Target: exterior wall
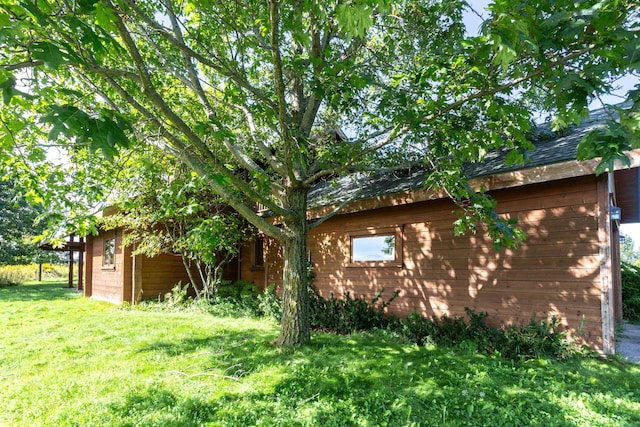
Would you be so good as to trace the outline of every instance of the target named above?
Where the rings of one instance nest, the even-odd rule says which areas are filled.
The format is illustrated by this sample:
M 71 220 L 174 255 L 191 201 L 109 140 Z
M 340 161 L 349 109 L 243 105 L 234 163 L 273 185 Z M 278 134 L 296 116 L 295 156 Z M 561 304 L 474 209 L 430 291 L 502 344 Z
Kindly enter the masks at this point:
M 597 181 L 594 175 L 492 192 L 498 203 L 499 212 L 517 216 L 521 227 L 529 236 L 526 242 L 516 249 L 496 251 L 489 239 L 480 232 L 476 235 L 454 236 L 452 224 L 457 217 L 451 212 L 457 208 L 451 201 L 444 199 L 376 209 L 336 216 L 310 232 L 308 246 L 315 275 L 314 286 L 326 297 L 331 291 L 340 297 L 349 292 L 370 298 L 381 289 L 386 289 L 382 299 L 390 297 L 396 289 L 402 292 L 388 309 L 403 317 L 416 310 L 427 316 L 434 315 L 465 316 L 465 307 L 490 313 L 489 322 L 496 325 L 528 322 L 534 314 L 538 320 L 556 315 L 563 325 L 596 349 L 602 349 L 601 279 Z M 402 258 L 395 263 L 362 266 L 350 262 L 351 236 L 378 231 L 396 232 L 396 247 Z M 268 256 L 267 282 L 281 284 L 281 277 L 269 272 L 281 272 L 281 258 Z
M 252 244 L 246 244 L 241 249 L 239 264 L 240 274 L 240 279 L 250 281 L 256 284 L 262 289 L 271 284 L 281 284 L 282 280 L 282 255 L 280 246 L 272 239 L 265 237 L 264 242 L 264 267 L 259 268 L 253 265 L 253 248 Z
M 132 256 L 132 247 L 122 247 L 123 230 L 102 231 L 97 237 L 89 236 L 86 243 L 87 259 L 85 296 L 118 304 L 125 302 L 135 303 L 147 299 L 153 299 L 170 292 L 177 282 L 185 284 L 190 282 L 190 278 L 186 272 L 180 256 L 162 254 L 151 258 L 141 255 Z M 116 242 L 114 267 L 105 268 L 103 264 L 104 248 L 104 242 L 115 237 Z M 238 279 L 237 263 L 232 263 L 224 269 L 223 279 L 234 280 Z M 194 268 L 193 273 L 195 280 L 200 279 L 197 272 Z
M 97 237 L 89 236 L 87 240 L 87 274 L 92 274 L 87 280 L 88 285 L 85 295 L 90 296 L 95 299 L 107 301 L 118 304 L 126 301 L 131 293 L 131 261 L 130 250 L 127 248 L 122 249 L 122 232 L 119 230 L 102 231 Z M 114 267 L 107 268 L 103 267 L 104 241 L 115 237 L 116 241 Z
M 136 275 L 140 281 L 140 284 L 136 286 L 135 302 L 142 300 L 154 299 L 171 291 L 174 286 L 179 282 L 183 284 L 189 283 L 190 281 L 180 256 L 165 254 L 161 254 L 152 258 L 144 256 L 135 256 L 135 266 L 140 272 Z

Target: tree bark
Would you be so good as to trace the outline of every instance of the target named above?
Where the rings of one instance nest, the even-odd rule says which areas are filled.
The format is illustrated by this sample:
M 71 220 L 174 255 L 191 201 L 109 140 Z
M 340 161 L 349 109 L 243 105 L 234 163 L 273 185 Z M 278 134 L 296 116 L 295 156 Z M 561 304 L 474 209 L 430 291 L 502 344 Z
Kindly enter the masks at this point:
M 304 345 L 310 341 L 310 330 L 307 264 L 307 233 L 306 206 L 307 194 L 306 189 L 294 189 L 287 192 L 288 208 L 295 212 L 294 216 L 285 221 L 285 227 L 288 232 L 287 238 L 281 242 L 283 251 L 284 264 L 283 269 L 283 309 L 280 335 L 274 343 L 288 347 Z

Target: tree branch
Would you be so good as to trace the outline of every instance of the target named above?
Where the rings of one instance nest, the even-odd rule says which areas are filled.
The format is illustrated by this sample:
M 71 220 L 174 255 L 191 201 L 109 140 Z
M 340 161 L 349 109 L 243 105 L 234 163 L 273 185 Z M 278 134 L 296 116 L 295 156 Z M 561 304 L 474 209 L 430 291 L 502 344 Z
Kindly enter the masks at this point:
M 209 52 L 212 57 L 218 60 L 216 63 L 205 56 L 197 52 L 185 44 L 180 42 L 168 32 L 168 30 L 146 15 L 137 5 L 133 0 L 124 0 L 129 7 L 133 10 L 143 23 L 147 25 L 165 38 L 168 42 L 179 50 L 200 63 L 209 67 L 236 82 L 240 87 L 249 92 L 258 100 L 264 103 L 275 111 L 277 107 L 268 96 L 251 84 L 239 74 L 216 56 L 213 52 Z
M 27 60 L 29 61 L 25 61 L 13 64 L 3 65 L 3 68 L 7 71 L 12 71 L 19 70 L 27 68 L 33 68 L 44 65 L 44 62 L 40 60 Z
M 273 67 L 273 75 L 275 90 L 278 99 L 277 108 L 278 118 L 283 145 L 284 157 L 284 162 L 287 175 L 292 183 L 299 182 L 299 177 L 295 175 L 293 163 L 293 138 L 288 127 L 289 120 L 289 116 L 286 110 L 287 101 L 286 100 L 282 61 L 280 53 L 279 26 L 279 17 L 278 0 L 269 0 L 269 7 L 271 28 L 270 39 Z

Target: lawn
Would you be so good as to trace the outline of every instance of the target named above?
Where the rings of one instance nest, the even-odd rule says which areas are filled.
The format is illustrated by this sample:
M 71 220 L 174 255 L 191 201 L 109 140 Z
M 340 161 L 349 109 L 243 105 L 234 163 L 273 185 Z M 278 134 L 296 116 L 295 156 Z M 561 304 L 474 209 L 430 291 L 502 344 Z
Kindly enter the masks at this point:
M 123 310 L 110 304 L 86 299 L 60 282 L 0 288 L 0 426 L 451 426 L 611 426 L 640 425 L 640 366 L 627 364 L 616 359 L 608 361 L 580 357 L 562 362 L 541 360 L 514 362 L 461 349 L 422 348 L 402 343 L 382 332 L 347 336 L 313 334 L 312 345 L 296 351 L 285 351 L 268 344 L 277 334 L 277 325 L 262 319 L 218 318 L 202 313 Z

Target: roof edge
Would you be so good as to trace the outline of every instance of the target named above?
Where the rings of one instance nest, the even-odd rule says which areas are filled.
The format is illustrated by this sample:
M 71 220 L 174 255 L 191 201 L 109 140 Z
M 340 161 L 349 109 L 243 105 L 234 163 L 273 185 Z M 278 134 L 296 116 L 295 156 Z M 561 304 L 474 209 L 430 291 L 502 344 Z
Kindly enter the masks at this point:
M 477 191 L 483 187 L 488 191 L 510 188 L 582 176 L 593 175 L 601 159 L 598 158 L 584 161 L 573 160 L 516 170 L 492 175 L 473 178 L 468 181 L 470 186 Z M 346 214 L 425 201 L 443 199 L 448 197 L 444 191 L 424 188 L 417 189 L 365 199 L 355 200 L 342 209 L 339 214 Z M 307 214 L 309 219 L 319 218 L 334 211 L 338 205 L 331 205 L 310 209 Z M 630 168 L 640 168 L 640 149 L 635 149 L 626 153 L 630 160 Z M 614 170 L 627 169 L 627 167 L 617 163 Z

